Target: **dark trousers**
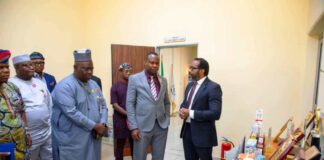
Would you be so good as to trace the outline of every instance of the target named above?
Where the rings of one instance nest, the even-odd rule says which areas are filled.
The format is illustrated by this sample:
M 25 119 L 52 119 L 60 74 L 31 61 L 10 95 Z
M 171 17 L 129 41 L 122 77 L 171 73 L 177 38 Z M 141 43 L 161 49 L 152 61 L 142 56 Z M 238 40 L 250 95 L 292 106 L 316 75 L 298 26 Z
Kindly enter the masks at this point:
M 114 150 L 115 159 L 118 160 L 123 160 L 124 155 L 123 154 L 124 147 L 127 140 L 127 138 L 123 139 L 121 139 L 117 138 L 116 140 L 116 144 Z M 131 155 L 133 155 L 133 142 L 132 138 L 128 138 L 129 143 L 131 152 Z
M 205 160 L 212 160 L 212 147 L 198 147 L 193 144 L 191 130 L 190 123 L 186 123 L 185 126 L 183 136 L 183 145 L 185 157 L 186 160 L 200 160 L 198 159 Z

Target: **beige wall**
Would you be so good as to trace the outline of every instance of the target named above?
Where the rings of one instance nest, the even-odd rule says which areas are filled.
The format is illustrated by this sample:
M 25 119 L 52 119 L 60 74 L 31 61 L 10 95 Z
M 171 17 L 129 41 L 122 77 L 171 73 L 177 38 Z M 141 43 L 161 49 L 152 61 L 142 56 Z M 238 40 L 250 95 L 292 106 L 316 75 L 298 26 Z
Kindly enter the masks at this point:
M 312 27 L 319 18 L 323 13 L 324 9 L 324 0 L 310 0 L 309 3 L 310 1 L 309 7 L 310 5 L 309 16 L 309 27 Z
M 307 42 L 306 52 L 304 60 L 305 64 L 304 72 L 305 74 L 304 78 L 303 95 L 303 106 L 304 106 L 301 111 L 301 115 L 304 116 L 304 115 L 307 111 L 311 110 L 314 102 L 314 94 L 317 70 L 318 65 L 319 51 L 319 35 L 317 35 L 313 37 L 308 36 L 306 44 Z M 314 27 L 318 21 L 320 17 L 320 16 L 324 14 L 324 0 L 310 0 L 309 7 L 309 13 L 308 17 L 309 17 L 307 25 L 307 33 L 311 31 L 312 27 Z
M 46 65 L 45 70 L 55 75 L 58 79 L 60 79 L 72 72 L 72 67 L 73 63 L 72 56 L 73 50 L 81 47 L 85 47 L 85 34 L 83 5 L 82 1 L 76 0 L 53 1 L 47 0 L 20 0 L 14 1 L 0 0 L 0 19 L 1 23 L 0 30 L 0 44 L 2 49 L 11 49 L 13 56 L 25 53 L 29 53 L 36 51 L 43 53 L 46 59 Z M 10 75 L 15 75 L 14 70 Z
M 109 69 L 110 63 L 110 52 L 109 43 L 149 45 L 155 46 L 163 44 L 164 36 L 181 35 L 187 36 L 187 43 L 199 43 L 198 56 L 206 58 L 211 64 L 210 78 L 220 83 L 224 92 L 223 115 L 217 124 L 219 136 L 226 136 L 236 142 L 244 135 L 248 134 L 254 118 L 256 108 L 263 107 L 265 115 L 265 128 L 272 126 L 275 133 L 289 116 L 294 116 L 297 122 L 301 122 L 300 114 L 303 107 L 303 89 L 306 49 L 308 13 L 308 1 L 304 0 L 296 1 L 283 1 L 279 0 L 271 1 L 180 1 L 167 0 L 163 1 L 152 1 L 148 0 L 132 1 L 121 0 L 117 1 L 102 1 L 89 2 L 88 26 L 90 45 L 99 54 L 96 58 L 105 68 Z M 103 63 L 108 59 L 108 63 Z M 107 80 L 111 80 L 108 75 Z
M 0 5 L 0 19 L 2 23 L 0 30 L 0 40 L 1 48 L 11 49 L 14 53 L 38 50 L 45 53 L 47 58 L 47 70 L 61 78 L 72 71 L 72 49 L 86 47 L 92 48 L 95 65 L 95 74 L 102 78 L 105 95 L 109 97 L 108 90 L 111 85 L 111 70 L 110 43 L 155 46 L 164 45 L 163 40 L 165 36 L 183 35 L 187 37 L 185 44 L 198 43 L 198 56 L 205 58 L 210 62 L 210 78 L 220 83 L 223 90 L 223 111 L 221 120 L 217 122 L 218 135 L 228 137 L 237 143 L 243 135 L 248 135 L 255 115 L 255 110 L 260 107 L 264 109 L 264 126 L 266 131 L 268 127 L 273 126 L 273 132 L 277 132 L 287 118 L 294 115 L 297 125 L 302 121 L 303 113 L 311 103 L 313 91 L 312 87 L 315 55 L 316 47 L 316 40 L 307 38 L 309 23 L 314 15 L 308 11 L 317 6 L 310 5 L 308 0 L 262 0 L 254 1 L 222 0 L 218 1 L 212 0 L 201 1 L 197 0 L 166 0 L 162 1 L 142 0 L 133 1 L 123 0 L 114 1 L 110 0 L 83 1 L 71 0 L 66 1 L 34 0 L 9 1 L 1 0 Z

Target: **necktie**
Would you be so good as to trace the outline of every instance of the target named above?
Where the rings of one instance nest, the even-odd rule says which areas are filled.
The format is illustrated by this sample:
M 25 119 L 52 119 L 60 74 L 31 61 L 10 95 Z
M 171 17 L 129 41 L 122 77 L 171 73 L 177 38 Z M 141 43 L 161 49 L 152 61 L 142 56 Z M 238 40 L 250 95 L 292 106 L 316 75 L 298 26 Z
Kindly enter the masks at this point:
M 153 77 L 154 78 L 155 77 L 151 76 L 150 86 L 151 92 L 153 96 L 155 101 L 157 100 L 157 92 L 156 87 L 154 81 Z
M 193 97 L 193 95 L 195 91 L 197 83 L 198 82 L 194 82 L 194 83 L 191 88 L 188 98 L 186 102 L 185 108 L 189 108 L 190 104 L 191 106 L 191 101 Z

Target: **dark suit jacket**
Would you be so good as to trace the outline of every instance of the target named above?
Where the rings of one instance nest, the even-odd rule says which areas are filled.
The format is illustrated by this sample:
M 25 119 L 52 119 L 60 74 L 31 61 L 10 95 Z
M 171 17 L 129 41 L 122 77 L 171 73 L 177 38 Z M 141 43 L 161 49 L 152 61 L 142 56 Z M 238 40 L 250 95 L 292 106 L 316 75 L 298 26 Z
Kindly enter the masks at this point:
M 49 91 L 52 92 L 56 84 L 56 82 L 55 77 L 47 73 L 44 73 L 43 75 L 46 81 L 46 84 Z
M 217 146 L 217 136 L 215 124 L 215 121 L 220 119 L 222 108 L 222 91 L 220 85 L 206 78 L 203 83 L 202 83 L 193 100 L 191 110 L 194 110 L 194 119 L 191 119 L 190 124 L 191 128 L 192 140 L 195 146 L 200 147 L 208 147 Z M 187 99 L 188 93 L 192 86 L 193 82 L 187 85 L 185 92 L 185 98 L 181 105 L 181 108 L 184 107 L 186 99 Z M 185 120 L 184 122 L 181 131 L 180 137 L 182 137 L 184 130 Z
M 102 91 L 102 88 L 101 79 L 98 77 L 94 75 L 90 78 L 95 81 Z

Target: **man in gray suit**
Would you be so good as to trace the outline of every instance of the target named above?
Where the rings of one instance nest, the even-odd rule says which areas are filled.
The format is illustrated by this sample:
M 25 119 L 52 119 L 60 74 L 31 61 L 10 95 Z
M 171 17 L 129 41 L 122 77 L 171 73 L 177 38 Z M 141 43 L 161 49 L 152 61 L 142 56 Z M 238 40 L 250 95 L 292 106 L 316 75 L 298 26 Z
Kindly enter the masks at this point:
M 159 55 L 154 52 L 149 52 L 145 64 L 145 70 L 129 77 L 126 106 L 129 125 L 134 143 L 134 147 L 133 156 L 134 160 L 146 160 L 146 149 L 150 143 L 152 146 L 152 160 L 163 160 L 165 149 L 170 118 L 170 103 L 167 91 L 167 83 L 166 79 L 158 75 L 160 60 Z

